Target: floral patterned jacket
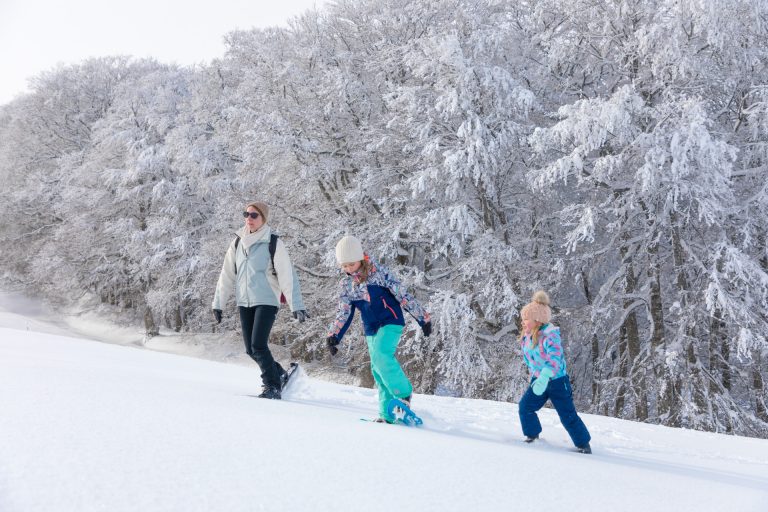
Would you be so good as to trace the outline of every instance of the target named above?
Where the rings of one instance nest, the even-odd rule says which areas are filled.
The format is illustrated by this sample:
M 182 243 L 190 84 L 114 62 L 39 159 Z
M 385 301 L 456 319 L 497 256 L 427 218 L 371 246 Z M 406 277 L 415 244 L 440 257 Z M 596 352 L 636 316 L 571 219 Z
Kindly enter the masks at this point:
M 410 313 L 421 326 L 431 320 L 429 314 L 412 295 L 407 292 L 399 280 L 384 266 L 379 264 L 366 256 L 371 266 L 367 280 L 361 284 L 357 275 L 348 275 L 340 280 L 340 297 L 335 318 L 329 328 L 328 335 L 341 340 L 352 322 L 356 310 L 360 310 L 366 336 L 374 336 L 383 325 L 405 325 L 403 309 Z

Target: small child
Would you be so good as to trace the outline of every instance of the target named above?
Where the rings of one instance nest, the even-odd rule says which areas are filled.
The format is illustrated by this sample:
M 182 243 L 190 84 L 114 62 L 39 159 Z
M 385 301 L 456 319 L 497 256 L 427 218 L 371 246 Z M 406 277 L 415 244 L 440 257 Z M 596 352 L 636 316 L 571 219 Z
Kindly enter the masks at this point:
M 559 328 L 550 323 L 551 317 L 550 300 L 545 291 L 536 291 L 531 302 L 522 308 L 521 313 L 523 328 L 520 338 L 522 352 L 525 362 L 532 374 L 531 384 L 519 403 L 519 415 L 523 432 L 526 437 L 525 441 L 530 443 L 537 439 L 543 429 L 536 413 L 550 399 L 562 423 L 567 431 L 578 451 L 587 454 L 591 453 L 590 441 L 591 437 L 584 423 L 578 415 L 573 402 L 572 391 L 566 369 Z
M 401 337 L 405 323 L 402 307 L 417 320 L 425 336 L 429 336 L 432 330 L 430 316 L 389 270 L 376 262 L 363 252 L 361 242 L 353 236 L 344 236 L 336 246 L 337 261 L 346 275 L 340 280 L 340 298 L 335 319 L 329 328 L 327 343 L 332 355 L 336 354 L 338 345 L 352 322 L 356 308 L 360 310 L 370 357 L 372 374 L 379 390 L 379 422 L 393 423 L 395 418 L 388 409 L 391 399 L 399 399 L 409 408 L 413 387 L 395 357 L 395 353 Z

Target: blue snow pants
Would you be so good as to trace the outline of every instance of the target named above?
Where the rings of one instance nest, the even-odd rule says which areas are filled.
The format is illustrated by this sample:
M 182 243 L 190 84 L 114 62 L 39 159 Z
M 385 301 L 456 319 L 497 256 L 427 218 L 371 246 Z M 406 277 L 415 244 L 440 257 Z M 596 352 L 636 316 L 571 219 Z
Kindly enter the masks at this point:
M 565 376 L 549 381 L 547 388 L 541 396 L 537 396 L 529 386 L 519 403 L 519 415 L 523 433 L 527 437 L 536 437 L 541 433 L 542 427 L 536 412 L 544 406 L 547 400 L 551 400 L 562 424 L 570 436 L 574 445 L 578 447 L 589 443 L 591 437 L 584 423 L 578 415 L 573 402 L 572 391 L 568 376 Z

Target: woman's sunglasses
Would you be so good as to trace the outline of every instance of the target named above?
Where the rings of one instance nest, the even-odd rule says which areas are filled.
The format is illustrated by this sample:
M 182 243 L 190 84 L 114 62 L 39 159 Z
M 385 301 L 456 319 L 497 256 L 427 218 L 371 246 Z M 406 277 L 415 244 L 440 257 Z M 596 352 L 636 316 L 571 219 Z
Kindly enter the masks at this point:
M 243 217 L 246 218 L 251 217 L 249 218 L 256 219 L 260 216 L 259 212 L 250 212 L 244 211 L 243 213 Z

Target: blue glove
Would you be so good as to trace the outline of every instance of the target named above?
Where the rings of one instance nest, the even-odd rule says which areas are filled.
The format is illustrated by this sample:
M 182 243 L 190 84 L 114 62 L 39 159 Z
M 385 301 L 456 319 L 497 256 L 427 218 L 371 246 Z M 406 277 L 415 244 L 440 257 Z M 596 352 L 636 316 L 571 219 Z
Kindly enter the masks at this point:
M 540 373 L 539 377 L 537 377 L 531 385 L 532 390 L 535 395 L 540 396 L 544 393 L 553 374 L 549 368 L 544 368 Z
M 299 321 L 299 323 L 303 323 L 307 319 L 310 317 L 307 311 L 305 310 L 298 310 L 293 312 L 293 317 Z

